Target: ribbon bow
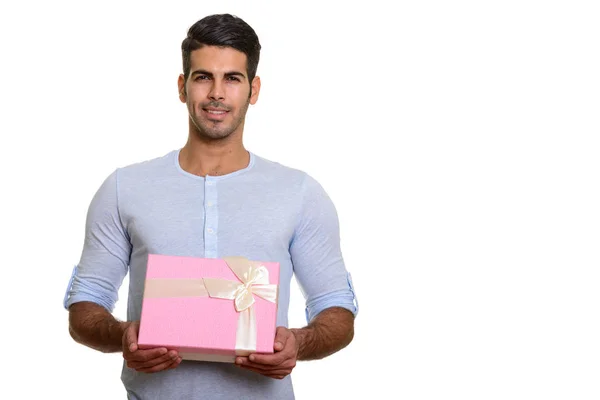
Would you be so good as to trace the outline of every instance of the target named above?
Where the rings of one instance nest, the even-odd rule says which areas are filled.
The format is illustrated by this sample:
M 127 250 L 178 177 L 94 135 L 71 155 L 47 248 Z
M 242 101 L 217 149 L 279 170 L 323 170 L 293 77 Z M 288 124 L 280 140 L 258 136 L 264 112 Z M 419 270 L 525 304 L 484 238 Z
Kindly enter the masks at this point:
M 240 281 L 233 281 L 211 278 L 203 278 L 204 285 L 210 297 L 230 300 L 234 300 L 234 307 L 239 314 L 236 336 L 236 355 L 245 356 L 256 350 L 256 335 L 257 331 L 254 306 L 255 300 L 254 295 L 276 304 L 277 296 L 277 285 L 269 283 L 269 274 L 267 268 L 261 265 L 254 265 L 247 259 L 243 257 L 224 257 L 222 258 Z

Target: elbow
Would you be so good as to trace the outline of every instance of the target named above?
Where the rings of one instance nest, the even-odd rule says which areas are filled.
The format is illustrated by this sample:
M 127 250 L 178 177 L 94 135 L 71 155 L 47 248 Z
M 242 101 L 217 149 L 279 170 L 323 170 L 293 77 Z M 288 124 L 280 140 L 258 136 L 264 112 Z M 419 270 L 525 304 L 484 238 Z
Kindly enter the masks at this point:
M 347 336 L 347 340 L 344 346 L 345 347 L 349 345 L 352 341 L 354 338 L 354 326 L 352 325 L 349 330 Z
M 84 308 L 85 304 L 81 303 L 75 303 L 70 306 L 68 310 L 69 311 L 68 322 L 68 330 L 71 337 L 76 343 L 83 344 L 83 337 L 85 334 L 84 327 L 86 326 L 85 322 L 85 315 L 82 311 Z
M 332 342 L 337 342 L 337 351 L 338 351 L 348 346 L 354 338 L 355 332 L 354 327 L 355 315 L 348 309 L 340 307 L 333 307 L 324 312 L 319 322 L 325 323 Z
M 69 325 L 69 326 L 68 330 L 71 337 L 74 341 L 75 342 L 79 344 L 85 344 L 82 339 L 81 336 L 76 330 L 73 326 Z
M 351 343 L 354 338 L 354 324 L 350 323 L 347 328 L 345 333 L 346 334 L 342 336 L 340 343 L 341 341 L 341 348 L 339 349 L 342 349 L 346 347 Z
M 72 313 L 70 313 L 69 321 L 68 326 L 68 330 L 71 337 L 75 342 L 80 343 L 81 343 L 81 337 L 78 332 L 74 320 Z
M 338 313 L 335 323 L 336 326 L 337 324 L 340 328 L 340 339 L 341 348 L 345 348 L 353 341 L 355 333 L 355 314 L 347 308 L 339 308 L 336 310 Z
M 78 337 L 78 336 L 75 331 L 71 325 L 69 325 L 69 333 L 71 337 L 75 342 L 79 342 Z

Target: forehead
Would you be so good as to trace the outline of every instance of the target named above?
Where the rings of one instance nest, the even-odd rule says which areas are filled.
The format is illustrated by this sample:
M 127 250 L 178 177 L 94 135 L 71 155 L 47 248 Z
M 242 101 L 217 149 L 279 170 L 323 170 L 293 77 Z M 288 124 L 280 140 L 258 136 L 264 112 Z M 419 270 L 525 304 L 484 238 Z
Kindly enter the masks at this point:
M 200 69 L 215 73 L 237 71 L 244 73 L 246 76 L 246 66 L 247 58 L 244 53 L 230 47 L 205 46 L 192 52 L 190 57 L 191 65 L 191 72 Z

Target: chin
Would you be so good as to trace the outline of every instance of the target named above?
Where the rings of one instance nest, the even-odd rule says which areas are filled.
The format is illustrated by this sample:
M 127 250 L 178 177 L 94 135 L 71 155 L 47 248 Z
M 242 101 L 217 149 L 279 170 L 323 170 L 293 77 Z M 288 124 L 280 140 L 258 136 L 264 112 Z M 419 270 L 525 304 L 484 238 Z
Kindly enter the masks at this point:
M 202 130 L 198 131 L 199 136 L 200 136 L 204 138 L 215 140 L 224 139 L 230 136 L 233 132 L 234 131 L 216 131 L 209 129 L 205 129 L 207 130 Z

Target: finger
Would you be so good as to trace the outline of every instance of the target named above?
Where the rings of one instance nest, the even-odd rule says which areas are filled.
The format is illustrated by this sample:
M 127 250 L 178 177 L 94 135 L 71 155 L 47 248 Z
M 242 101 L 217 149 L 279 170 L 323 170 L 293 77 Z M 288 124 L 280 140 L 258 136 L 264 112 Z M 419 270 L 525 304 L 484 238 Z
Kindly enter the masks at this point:
M 162 357 L 168 353 L 168 349 L 164 348 L 155 348 L 153 349 L 139 349 L 134 352 L 128 352 L 124 353 L 123 357 L 128 361 L 137 362 L 141 363 Z
M 250 357 L 255 359 L 256 354 L 254 354 L 249 357 L 236 357 L 235 363 L 239 366 L 247 366 L 265 371 L 270 371 L 278 369 L 282 369 L 294 368 L 296 365 L 296 359 L 293 355 L 283 359 L 282 363 L 261 363 L 250 361 Z M 272 357 L 278 357 L 284 354 L 279 352 L 277 355 L 269 355 Z
M 175 351 L 170 351 L 170 352 L 159 357 L 150 359 L 145 361 L 128 361 L 128 366 L 135 369 L 146 368 L 150 368 L 168 361 L 171 362 L 175 361 L 178 357 L 178 353 Z
M 175 369 L 177 366 L 181 364 L 183 358 L 179 357 L 167 368 L 166 368 L 167 370 L 171 369 Z
M 136 368 L 136 371 L 140 372 L 149 373 L 154 373 L 165 370 L 175 368 L 180 363 L 179 358 L 175 358 L 177 359 L 170 359 L 167 361 L 161 363 L 149 368 Z
M 259 364 L 248 361 L 242 363 L 237 365 L 244 367 L 248 367 L 261 370 L 262 371 L 273 371 L 283 369 L 293 369 L 296 365 L 295 359 L 289 359 L 278 365 L 271 365 Z
M 174 358 L 170 357 L 165 360 L 161 362 L 155 363 L 155 365 L 139 365 L 134 368 L 140 372 L 157 372 L 161 370 L 172 369 L 176 368 L 181 362 L 181 357 L 175 356 Z M 169 356 L 172 354 L 168 354 Z
M 283 379 L 283 378 L 291 373 L 291 370 L 282 369 L 271 371 L 266 371 L 246 366 L 239 367 L 262 375 L 265 376 L 277 379 Z
M 125 338 L 125 345 L 127 349 L 131 352 L 135 352 L 138 348 L 137 343 L 137 335 L 136 330 L 132 328 L 133 326 L 134 325 L 130 325 L 127 329 L 126 331 Z
M 276 334 L 274 341 L 274 350 L 277 351 L 282 351 L 285 347 L 287 341 L 291 332 L 285 328 L 283 327 L 277 327 Z
M 268 365 L 272 366 L 276 366 L 281 364 L 287 359 L 291 358 L 292 354 L 288 352 L 282 351 L 277 353 L 271 354 L 252 354 L 248 357 L 249 361 L 258 364 Z

